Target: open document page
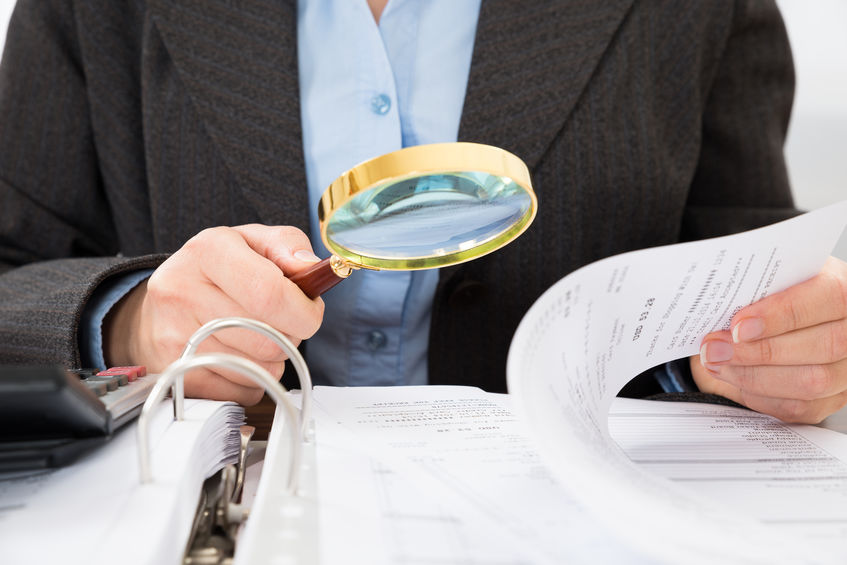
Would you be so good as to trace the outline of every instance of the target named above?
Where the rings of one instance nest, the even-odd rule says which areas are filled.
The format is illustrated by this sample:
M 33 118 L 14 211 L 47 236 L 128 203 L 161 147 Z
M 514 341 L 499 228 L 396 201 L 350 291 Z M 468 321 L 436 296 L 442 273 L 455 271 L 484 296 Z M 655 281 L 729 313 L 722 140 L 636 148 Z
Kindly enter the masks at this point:
M 544 459 L 563 484 L 608 527 L 666 561 L 703 562 L 796 563 L 825 561 L 828 556 L 816 554 L 815 547 L 786 535 L 778 535 L 747 516 L 735 515 L 708 496 L 698 496 L 635 465 L 610 437 L 607 422 L 609 408 L 617 392 L 635 375 L 660 363 L 697 354 L 702 337 L 715 330 L 726 329 L 733 314 L 750 303 L 809 278 L 820 270 L 843 230 L 847 216 L 847 201 L 770 226 L 731 236 L 633 252 L 598 261 L 572 273 L 554 285 L 535 303 L 519 325 L 510 349 L 507 367 L 509 391 L 515 398 L 515 410 L 526 421 Z M 659 532 L 664 543 L 654 543 Z
M 666 529 L 651 532 L 648 548 L 634 546 L 592 512 L 592 501 L 580 503 L 579 485 L 560 482 L 543 462 L 523 422 L 513 415 L 511 395 L 488 394 L 476 388 L 447 386 L 414 387 L 316 387 L 314 459 L 299 498 L 316 503 L 317 517 L 299 537 L 287 536 L 280 518 L 293 509 L 291 500 L 278 504 L 270 496 L 259 496 L 248 525 L 266 513 L 272 521 L 259 539 L 241 541 L 235 563 L 288 562 L 274 558 L 298 552 L 295 544 L 304 543 L 317 549 L 307 562 L 325 565 L 356 563 L 438 565 L 474 563 L 496 565 L 692 563 L 703 557 L 700 551 L 675 547 L 672 558 L 655 556 L 656 547 L 670 543 Z M 813 426 L 787 425 L 773 418 L 744 409 L 703 404 L 658 402 L 615 398 L 609 416 L 609 428 L 616 442 L 639 468 L 687 496 L 699 492 L 721 507 L 721 511 L 746 532 L 760 528 L 770 534 L 800 539 L 808 549 L 803 556 L 781 554 L 771 563 L 843 562 L 847 552 L 847 436 Z M 262 475 L 263 486 L 283 484 L 285 476 L 266 476 L 267 468 Z M 749 561 L 743 556 L 731 555 L 719 563 Z M 625 484 L 637 487 L 641 481 L 629 480 Z
M 317 484 L 320 506 L 321 558 L 321 564 L 359 563 L 380 564 L 407 563 L 438 565 L 469 563 L 499 565 L 582 563 L 653 563 L 637 556 L 581 507 L 547 470 L 526 434 L 522 423 L 492 395 L 471 387 L 427 386 L 419 387 L 316 387 Z
M 634 463 L 646 471 L 671 480 L 687 491 L 696 492 L 720 504 L 726 514 L 748 516 L 757 520 L 778 536 L 798 538 L 834 563 L 847 563 L 847 435 L 814 426 L 786 424 L 772 417 L 740 408 L 699 403 L 657 402 L 616 397 L 609 416 L 609 428 L 612 436 Z

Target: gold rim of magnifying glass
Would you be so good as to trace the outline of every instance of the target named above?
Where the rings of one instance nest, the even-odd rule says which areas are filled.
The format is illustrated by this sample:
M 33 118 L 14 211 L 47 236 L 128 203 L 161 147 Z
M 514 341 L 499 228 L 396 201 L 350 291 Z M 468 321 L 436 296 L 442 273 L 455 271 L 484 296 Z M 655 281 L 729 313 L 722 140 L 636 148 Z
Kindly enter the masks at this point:
M 537 211 L 537 198 L 532 188 L 529 170 L 521 159 L 506 150 L 488 145 L 464 142 L 455 142 L 415 146 L 406 148 L 363 162 L 339 176 L 324 193 L 319 203 L 318 216 L 322 240 L 330 251 L 354 267 L 393 270 L 413 270 L 440 267 L 455 264 L 488 254 L 504 246 L 525 231 L 533 221 Z M 329 241 L 327 235 L 327 226 L 332 215 L 356 195 L 375 187 L 413 177 L 434 174 L 458 173 L 462 172 L 480 172 L 502 177 L 508 177 L 525 190 L 531 200 L 530 209 L 515 225 L 497 236 L 469 249 L 445 254 L 437 254 L 411 259 L 371 257 L 352 252 Z

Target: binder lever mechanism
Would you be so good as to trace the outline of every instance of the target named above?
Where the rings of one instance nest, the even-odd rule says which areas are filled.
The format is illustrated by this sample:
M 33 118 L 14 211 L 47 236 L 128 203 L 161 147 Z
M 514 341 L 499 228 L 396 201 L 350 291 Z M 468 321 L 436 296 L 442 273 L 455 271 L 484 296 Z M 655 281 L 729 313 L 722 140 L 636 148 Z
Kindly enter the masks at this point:
M 234 554 L 238 530 L 239 526 L 247 519 L 248 513 L 241 501 L 244 476 L 247 465 L 248 446 L 255 430 L 252 426 L 245 425 L 240 427 L 241 445 L 238 463 L 226 465 L 223 469 L 205 481 L 203 486 L 182 565 L 223 565 L 231 562 Z

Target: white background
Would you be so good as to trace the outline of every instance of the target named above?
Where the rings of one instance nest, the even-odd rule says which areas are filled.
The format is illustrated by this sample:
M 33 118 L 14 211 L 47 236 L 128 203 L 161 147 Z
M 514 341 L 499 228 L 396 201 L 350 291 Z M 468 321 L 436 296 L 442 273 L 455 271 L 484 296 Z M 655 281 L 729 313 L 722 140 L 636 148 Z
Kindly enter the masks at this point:
M 847 198 L 847 0 L 777 0 L 785 18 L 794 54 L 797 77 L 797 86 L 794 109 L 786 149 L 789 171 L 797 204 L 802 209 L 812 209 Z M 0 45 L 4 44 L 6 27 L 14 0 L 0 0 Z M 836 250 L 838 256 L 847 260 L 847 237 L 844 237 Z
M 777 0 L 783 14 L 792 44 L 797 78 L 794 109 L 786 147 L 786 155 L 796 202 L 800 208 L 811 209 L 847 198 L 847 0 Z M 847 237 L 842 238 L 834 254 L 847 260 Z

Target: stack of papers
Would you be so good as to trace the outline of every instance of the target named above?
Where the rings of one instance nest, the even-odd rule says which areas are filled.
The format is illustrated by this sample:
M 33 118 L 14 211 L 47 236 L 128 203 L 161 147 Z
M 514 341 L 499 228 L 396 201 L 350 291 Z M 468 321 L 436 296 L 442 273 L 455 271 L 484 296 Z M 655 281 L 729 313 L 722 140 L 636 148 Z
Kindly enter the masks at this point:
M 358 562 L 431 564 L 684 563 L 707 561 L 719 553 L 725 563 L 843 563 L 847 556 L 847 436 L 812 426 L 786 425 L 773 418 L 738 408 L 701 404 L 615 399 L 608 424 L 625 457 L 667 490 L 655 505 L 640 506 L 642 479 L 638 472 L 614 491 L 623 495 L 615 501 L 597 500 L 596 507 L 549 470 L 523 423 L 511 412 L 511 398 L 465 387 L 315 388 L 319 562 L 324 565 Z M 661 529 L 642 542 L 621 529 L 620 521 L 600 514 L 611 503 L 624 515 L 649 515 L 666 507 L 667 499 L 686 508 L 692 538 L 718 514 L 724 526 L 739 528 L 736 535 L 770 540 L 773 546 L 760 546 L 761 558 L 751 557 L 710 539 L 698 544 L 669 542 Z M 603 487 L 604 476 L 598 474 L 596 488 Z

